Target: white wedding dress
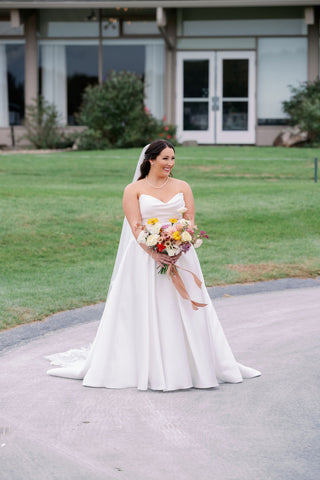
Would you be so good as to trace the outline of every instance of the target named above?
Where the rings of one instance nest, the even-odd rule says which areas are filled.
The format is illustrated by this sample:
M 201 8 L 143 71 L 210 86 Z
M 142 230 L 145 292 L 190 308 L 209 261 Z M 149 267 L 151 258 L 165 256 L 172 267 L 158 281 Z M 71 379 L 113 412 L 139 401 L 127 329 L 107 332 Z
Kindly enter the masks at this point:
M 47 357 L 52 363 L 61 367 L 49 370 L 48 374 L 57 376 L 82 379 L 83 385 L 93 387 L 122 388 L 135 387 L 141 390 L 153 389 L 166 391 L 193 387 L 200 388 L 214 387 L 223 382 L 239 383 L 245 378 L 259 376 L 260 372 L 236 362 L 221 326 L 204 284 L 200 288 L 195 284 L 191 274 L 182 270 L 179 273 L 192 299 L 208 305 L 196 311 L 192 309 L 190 301 L 182 299 L 169 278 L 158 273 L 155 261 L 139 246 L 132 233 L 130 238 L 119 262 L 116 276 L 112 282 L 102 318 L 93 344 L 88 351 L 72 351 Z M 181 218 L 177 210 L 185 205 L 183 193 L 178 193 L 165 203 L 150 195 L 142 194 L 139 200 L 143 224 L 151 217 L 157 217 L 161 223 L 172 217 Z M 195 250 L 192 248 L 178 259 L 177 265 L 192 271 L 203 281 L 201 269 Z

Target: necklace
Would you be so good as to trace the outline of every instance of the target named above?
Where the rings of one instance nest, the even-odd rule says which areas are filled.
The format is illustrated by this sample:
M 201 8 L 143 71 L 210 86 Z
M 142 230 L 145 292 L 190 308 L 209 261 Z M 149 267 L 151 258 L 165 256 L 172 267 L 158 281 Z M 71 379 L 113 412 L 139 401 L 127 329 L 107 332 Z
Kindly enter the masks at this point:
M 164 187 L 167 183 L 169 179 L 169 177 L 166 179 L 164 183 L 160 186 L 155 186 L 151 184 L 148 180 L 147 176 L 146 175 L 145 179 L 148 184 L 152 187 L 158 189 L 160 189 Z

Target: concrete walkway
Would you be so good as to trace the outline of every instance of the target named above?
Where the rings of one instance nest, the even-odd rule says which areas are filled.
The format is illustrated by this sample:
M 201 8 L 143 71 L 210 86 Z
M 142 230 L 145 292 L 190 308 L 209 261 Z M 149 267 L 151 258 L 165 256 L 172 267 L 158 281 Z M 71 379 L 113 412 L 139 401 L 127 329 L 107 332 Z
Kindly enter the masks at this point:
M 46 376 L 48 364 L 44 355 L 87 345 L 94 338 L 102 305 L 88 308 L 82 324 L 76 320 L 84 310 L 63 313 L 71 319 L 69 328 L 51 328 L 57 317 L 53 316 L 47 332 L 21 339 L 4 347 L 0 365 L 0 440 L 1 478 L 8 480 L 202 480 L 319 480 L 320 449 L 319 416 L 320 385 L 319 380 L 320 286 L 319 282 L 311 286 L 259 293 L 219 297 L 214 303 L 236 358 L 241 362 L 261 370 L 262 376 L 237 385 L 225 384 L 216 389 L 179 391 L 166 393 L 131 389 L 118 390 L 85 388 L 80 381 Z M 3 332 L 0 339 L 9 338 L 13 333 Z

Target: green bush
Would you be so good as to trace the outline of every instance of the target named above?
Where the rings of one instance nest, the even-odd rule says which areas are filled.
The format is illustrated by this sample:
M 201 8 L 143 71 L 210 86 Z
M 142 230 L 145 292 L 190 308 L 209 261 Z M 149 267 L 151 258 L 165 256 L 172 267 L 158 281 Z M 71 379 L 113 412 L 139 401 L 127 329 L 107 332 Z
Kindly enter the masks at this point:
M 289 101 L 283 101 L 283 111 L 289 115 L 289 121 L 291 125 L 299 125 L 300 129 L 308 132 L 310 141 L 313 142 L 320 142 L 320 82 L 319 79 L 310 84 L 306 83 L 301 84 L 299 87 L 290 87 L 292 95 Z
M 60 116 L 55 106 L 46 101 L 41 95 L 35 99 L 31 105 L 27 106 L 25 125 L 27 132 L 24 138 L 27 138 L 33 147 L 37 149 L 49 149 L 66 148 L 72 146 L 75 136 L 71 134 L 68 135 L 61 131 L 60 122 Z
M 76 144 L 79 150 L 102 150 L 112 147 L 108 139 L 101 137 L 101 132 L 90 129 L 87 129 L 79 134 L 77 139 Z
M 78 117 L 78 123 L 88 126 L 88 130 L 81 134 L 78 141 L 78 149 L 101 149 L 110 147 L 123 148 L 144 146 L 146 143 L 162 136 L 166 138 L 165 134 L 173 138 L 175 134 L 175 126 L 169 125 L 167 131 L 164 121 L 155 119 L 144 106 L 144 85 L 141 77 L 131 72 L 124 71 L 120 72 L 111 71 L 107 79 L 102 85 L 88 86 L 84 92 L 82 105 Z
M 177 143 L 176 132 L 176 126 L 172 124 L 167 124 L 166 121 L 166 117 L 164 117 L 163 120 L 158 120 L 158 125 L 157 138 L 163 138 L 167 140 L 174 145 L 178 144 Z

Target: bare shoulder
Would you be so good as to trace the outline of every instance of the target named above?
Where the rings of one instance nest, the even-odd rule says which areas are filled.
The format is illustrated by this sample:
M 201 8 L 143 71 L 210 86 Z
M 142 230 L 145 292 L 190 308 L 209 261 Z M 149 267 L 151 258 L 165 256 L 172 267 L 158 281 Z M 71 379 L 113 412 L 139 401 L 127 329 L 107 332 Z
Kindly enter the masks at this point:
M 181 192 L 186 193 L 191 192 L 191 188 L 189 184 L 183 180 L 177 179 L 172 178 L 172 179 L 175 183 L 177 187 Z
M 128 184 L 124 189 L 124 196 L 129 197 L 133 197 L 138 195 L 139 190 L 139 186 L 138 183 L 140 182 L 135 182 Z

